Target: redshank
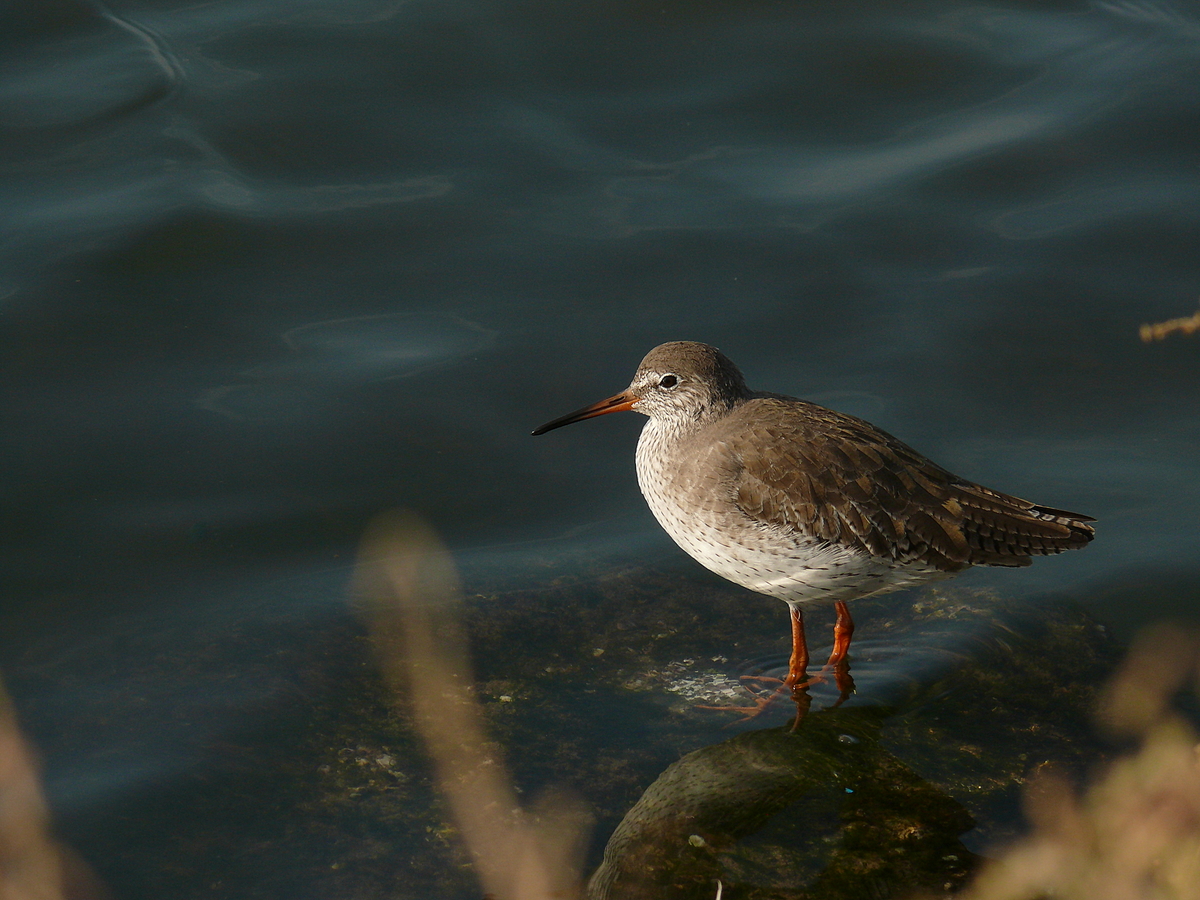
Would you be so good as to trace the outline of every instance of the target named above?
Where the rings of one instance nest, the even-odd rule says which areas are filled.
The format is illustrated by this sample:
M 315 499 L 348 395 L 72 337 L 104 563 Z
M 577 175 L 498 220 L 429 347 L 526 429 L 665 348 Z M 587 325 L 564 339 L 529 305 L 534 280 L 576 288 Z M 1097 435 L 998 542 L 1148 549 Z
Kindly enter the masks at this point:
M 1031 503 L 960 478 L 866 421 L 797 398 L 749 390 L 739 369 L 714 346 L 683 341 L 661 344 L 646 355 L 626 391 L 544 424 L 534 435 L 592 417 L 630 409 L 648 416 L 636 449 L 638 484 L 658 522 L 681 548 L 707 568 L 742 587 L 786 601 L 790 608 L 793 644 L 785 686 L 797 690 L 805 686 L 808 657 L 801 607 L 819 601 L 835 603 L 834 643 L 828 667 L 842 667 L 855 626 L 845 602 L 948 577 L 974 565 L 1025 566 L 1034 558 L 1084 546 L 1095 536 L 1091 517 Z

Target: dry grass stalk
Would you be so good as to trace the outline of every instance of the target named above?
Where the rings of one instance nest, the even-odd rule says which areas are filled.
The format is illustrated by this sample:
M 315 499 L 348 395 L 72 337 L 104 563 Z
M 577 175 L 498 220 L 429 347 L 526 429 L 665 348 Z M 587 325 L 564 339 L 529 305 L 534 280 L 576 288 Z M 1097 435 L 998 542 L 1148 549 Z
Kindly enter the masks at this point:
M 63 861 L 59 848 L 49 834 L 49 812 L 40 787 L 32 752 L 18 729 L 13 708 L 5 691 L 0 685 L 0 900 L 62 900 L 64 893 Z
M 501 900 L 554 900 L 577 897 L 580 890 L 579 864 L 588 817 L 578 805 L 561 796 L 549 799 L 531 813 L 521 810 L 500 754 L 490 751 L 482 713 L 469 688 L 473 681 L 465 642 L 458 627 L 459 580 L 450 555 L 427 525 L 411 514 L 388 514 L 377 519 L 362 541 L 356 575 L 356 594 L 365 607 L 384 671 L 399 700 L 407 707 L 433 761 L 437 779 L 472 856 L 484 890 Z
M 1200 897 L 1200 762 L 1195 731 L 1170 707 L 1173 695 L 1200 672 L 1200 636 L 1169 627 L 1156 628 L 1139 639 L 1104 696 L 1100 724 L 1115 736 L 1138 739 L 1139 749 L 1112 762 L 1081 795 L 1062 779 L 1051 775 L 1034 780 L 1026 799 L 1033 832 L 987 868 L 965 896 L 970 900 L 1034 900 L 1051 897 L 1066 900 L 1170 900 Z
M 1200 331 L 1200 310 L 1191 316 L 1172 319 L 1163 322 L 1151 324 L 1143 324 L 1140 328 L 1140 336 L 1142 341 L 1147 343 L 1155 341 L 1160 341 L 1172 334 L 1177 332 L 1187 335 Z

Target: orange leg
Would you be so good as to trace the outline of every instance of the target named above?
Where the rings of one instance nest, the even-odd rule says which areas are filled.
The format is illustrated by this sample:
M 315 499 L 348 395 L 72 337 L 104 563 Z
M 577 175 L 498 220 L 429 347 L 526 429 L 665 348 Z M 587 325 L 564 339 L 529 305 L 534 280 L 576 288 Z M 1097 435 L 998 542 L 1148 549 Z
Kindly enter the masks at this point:
M 747 721 L 763 713 L 782 697 L 790 695 L 797 705 L 797 715 L 793 728 L 802 720 L 812 702 L 807 690 L 810 683 L 806 674 L 809 658 L 802 612 L 798 606 L 790 606 L 792 637 L 792 648 L 787 676 L 780 682 L 777 678 L 762 676 L 742 676 L 742 682 L 763 682 L 778 685 L 770 693 L 755 695 L 753 707 L 698 707 L 704 709 L 716 709 L 745 713 Z
M 845 659 L 850 645 L 855 626 L 847 606 L 844 601 L 837 601 L 835 605 L 836 617 L 834 628 L 834 643 L 832 652 L 827 664 L 828 667 L 834 667 Z
M 792 651 L 789 661 L 789 672 L 784 682 L 785 686 L 791 688 L 805 681 L 809 658 L 802 612 L 798 605 L 790 605 L 790 609 L 792 636 Z
M 854 691 L 854 682 L 849 673 L 849 668 L 846 658 L 854 630 L 854 624 L 848 608 L 842 600 L 835 603 L 836 617 L 834 628 L 834 645 L 828 662 L 822 671 L 822 676 L 832 668 L 839 693 L 839 699 L 833 706 L 840 706 Z
M 820 673 L 809 679 L 806 674 L 810 656 L 807 645 L 802 611 L 798 605 L 789 605 L 792 630 L 792 646 L 788 674 L 779 686 L 768 695 L 757 695 L 754 707 L 698 707 L 746 713 L 748 721 L 760 715 L 784 694 L 789 692 L 797 707 L 797 715 L 793 725 L 793 730 L 801 723 L 812 701 L 807 689 L 812 685 L 826 681 L 831 670 L 840 695 L 834 707 L 841 705 L 855 690 L 846 659 L 854 629 L 854 624 L 847 605 L 842 601 L 837 601 L 835 606 L 834 647 L 828 662 Z M 778 683 L 775 679 L 762 676 L 742 676 L 743 681 Z

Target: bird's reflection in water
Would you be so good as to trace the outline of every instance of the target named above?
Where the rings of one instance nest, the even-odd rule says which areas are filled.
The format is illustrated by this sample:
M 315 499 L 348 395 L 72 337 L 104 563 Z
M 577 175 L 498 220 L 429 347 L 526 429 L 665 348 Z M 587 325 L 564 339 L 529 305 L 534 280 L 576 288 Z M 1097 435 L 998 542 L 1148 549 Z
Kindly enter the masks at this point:
M 755 719 L 789 700 L 796 706 L 791 730 L 797 729 L 807 716 L 814 703 L 810 688 L 828 683 L 835 687 L 838 695 L 831 707 L 840 707 L 855 691 L 855 682 L 850 673 L 849 661 L 844 657 L 833 664 L 825 666 L 820 672 L 801 684 L 789 686 L 786 680 L 770 675 L 742 675 L 739 680 L 752 696 L 752 706 L 721 706 L 701 705 L 696 708 L 724 712 L 740 713 L 744 715 L 743 722 Z
M 881 747 L 880 730 L 888 710 L 859 707 L 827 710 L 805 717 L 802 724 L 748 732 L 684 756 L 664 771 L 623 818 L 606 846 L 603 862 L 587 886 L 588 900 L 711 900 L 720 881 L 725 898 L 753 889 L 755 897 L 887 897 L 925 889 L 941 892 L 961 886 L 977 860 L 957 839 L 974 824 L 964 807 L 928 783 Z

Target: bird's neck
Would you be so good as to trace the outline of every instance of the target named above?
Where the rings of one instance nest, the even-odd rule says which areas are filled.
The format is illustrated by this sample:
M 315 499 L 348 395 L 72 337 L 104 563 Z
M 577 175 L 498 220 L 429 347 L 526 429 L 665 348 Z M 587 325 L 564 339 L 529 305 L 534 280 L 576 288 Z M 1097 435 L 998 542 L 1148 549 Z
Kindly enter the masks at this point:
M 707 407 L 693 416 L 650 417 L 644 426 L 639 440 L 638 449 L 639 458 L 652 452 L 663 458 L 670 458 L 678 445 L 692 438 L 710 424 L 728 413 L 729 409 L 724 406 L 718 407 Z

